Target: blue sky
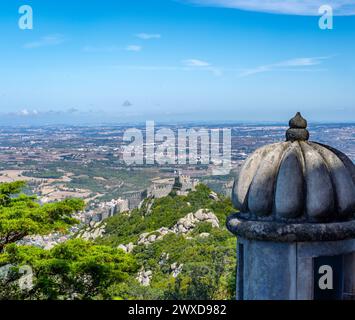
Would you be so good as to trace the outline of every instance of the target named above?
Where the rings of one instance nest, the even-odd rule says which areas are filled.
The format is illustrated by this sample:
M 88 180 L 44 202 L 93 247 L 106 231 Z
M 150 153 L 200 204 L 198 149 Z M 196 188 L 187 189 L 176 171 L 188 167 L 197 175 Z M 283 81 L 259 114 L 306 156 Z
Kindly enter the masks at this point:
M 162 121 L 205 121 L 222 120 L 245 121 L 284 121 L 297 111 L 301 111 L 312 121 L 355 121 L 355 1 L 345 0 L 327 1 L 334 9 L 334 30 L 321 30 L 318 26 L 318 8 L 324 1 L 218 0 L 74 0 L 1 0 L 0 5 L 0 103 L 1 123 L 29 123 L 79 121 L 83 122 L 106 121 L 122 122 L 151 120 Z M 18 8 L 25 3 L 33 7 L 34 30 L 20 30 L 18 26 Z

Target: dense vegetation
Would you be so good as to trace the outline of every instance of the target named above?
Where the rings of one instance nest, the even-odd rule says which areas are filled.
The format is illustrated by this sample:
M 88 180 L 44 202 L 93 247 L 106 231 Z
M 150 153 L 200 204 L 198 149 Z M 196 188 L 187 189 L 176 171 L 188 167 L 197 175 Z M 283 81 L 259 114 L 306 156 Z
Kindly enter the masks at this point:
M 35 198 L 19 193 L 24 186 L 23 182 L 0 184 L 0 267 L 9 266 L 8 275 L 0 277 L 0 299 L 106 299 L 110 298 L 108 291 L 111 285 L 119 283 L 125 280 L 129 274 L 135 272 L 137 267 L 133 257 L 124 253 L 120 250 L 107 246 L 100 246 L 79 239 L 71 240 L 57 246 L 50 250 L 46 250 L 30 246 L 20 246 L 15 243 L 29 235 L 47 234 L 54 231 L 66 232 L 69 226 L 78 223 L 72 216 L 73 212 L 84 209 L 84 201 L 77 199 L 70 199 L 60 202 L 47 204 L 42 206 L 37 203 Z M 34 275 L 33 284 L 25 290 L 19 289 L 18 281 L 22 275 L 20 271 L 25 266 Z
M 189 212 L 195 212 L 201 208 L 210 210 L 216 215 L 220 223 L 220 228 L 212 228 L 210 223 L 202 222 L 187 236 L 179 234 L 169 233 L 162 239 L 157 241 L 150 245 L 137 245 L 132 252 L 138 263 L 143 269 L 153 271 L 150 286 L 143 287 L 138 284 L 136 278 L 132 277 L 126 282 L 112 288 L 112 295 L 124 299 L 130 298 L 139 299 L 232 299 L 235 293 L 235 238 L 229 233 L 225 227 L 226 216 L 232 212 L 230 200 L 222 197 L 217 201 L 210 198 L 211 189 L 200 184 L 195 192 L 191 192 L 186 196 L 177 196 L 173 194 L 161 199 L 155 200 L 149 211 L 146 202 L 140 210 L 135 210 L 129 215 L 120 215 L 112 217 L 107 221 L 106 234 L 99 242 L 108 245 L 115 246 L 137 241 L 140 234 L 154 231 L 162 227 L 170 228 L 181 218 L 185 217 Z M 181 273 L 176 277 L 172 277 L 171 264 L 183 265 Z M 200 237 L 201 233 L 208 233 L 208 237 Z M 164 258 L 168 253 L 169 259 Z
M 17 241 L 28 235 L 49 233 L 55 230 L 65 232 L 68 227 L 76 222 L 71 216 L 73 212 L 83 209 L 83 201 L 75 199 L 40 206 L 34 198 L 19 193 L 24 183 L 0 184 L 0 299 L 232 299 L 235 291 L 235 239 L 225 228 L 226 217 L 232 210 L 230 200 L 223 197 L 211 197 L 211 190 L 202 184 L 186 196 L 179 196 L 174 192 L 162 199 L 147 199 L 140 208 L 128 214 L 117 215 L 107 220 L 105 235 L 94 243 L 78 239 L 72 239 L 49 250 L 34 247 L 17 245 Z M 214 227 L 208 222 L 200 222 L 186 234 L 170 232 L 150 245 L 138 244 L 137 241 L 142 233 L 153 233 L 162 227 L 170 228 L 187 215 L 200 209 L 205 209 L 214 214 L 219 220 L 219 227 Z M 30 266 L 33 273 L 33 285 L 27 290 L 20 290 L 16 282 L 20 277 L 19 269 L 24 265 Z M 150 275 L 149 285 L 143 286 L 137 279 L 138 272 L 149 271 Z M 128 254 L 117 246 L 130 243 L 135 243 L 133 251 Z M 11 266 L 11 273 L 5 278 L 1 278 L 1 270 L 2 266 Z
M 211 190 L 207 187 L 203 185 L 199 185 L 196 192 L 191 192 L 186 196 L 177 196 L 172 193 L 168 196 L 163 198 L 154 200 L 153 205 L 148 213 L 149 202 L 151 203 L 149 199 L 145 201 L 140 209 L 133 210 L 130 215 L 119 215 L 107 220 L 105 243 L 117 245 L 123 243 L 127 243 L 136 240 L 141 233 L 153 231 L 162 227 L 170 228 L 181 218 L 191 212 L 195 212 L 200 209 L 209 209 L 213 211 L 221 222 L 221 226 L 224 228 L 226 217 L 232 210 L 231 204 L 228 199 L 223 198 L 219 201 L 214 201 L 209 197 Z
M 76 224 L 76 220 L 72 218 L 72 213 L 84 209 L 84 202 L 79 199 L 70 199 L 55 203 L 50 203 L 42 206 L 37 203 L 35 197 L 20 194 L 16 197 L 13 196 L 19 193 L 26 184 L 20 181 L 18 182 L 0 184 L 0 254 L 6 245 L 21 240 L 27 236 L 41 234 L 47 234 L 53 231 L 58 231 L 65 232 L 69 226 Z
M 13 276 L 9 278 L 8 285 L 4 283 L 0 292 L 0 299 L 57 299 L 61 300 L 66 299 L 110 299 L 109 290 L 110 286 L 125 281 L 129 275 L 137 270 L 137 265 L 133 257 L 124 253 L 120 250 L 105 246 L 99 246 L 83 240 L 75 239 L 58 245 L 50 250 L 44 250 L 37 247 L 9 245 L 4 254 L 0 255 L 0 264 L 6 263 L 15 266 L 23 266 L 27 265 L 31 267 L 35 280 L 32 287 L 27 290 L 18 290 L 10 285 L 20 276 L 16 271 L 16 268 L 13 269 Z
M 211 235 L 207 238 L 188 239 L 180 235 L 169 234 L 164 239 L 146 247 L 140 246 L 133 251 L 139 265 L 143 265 L 145 270 L 151 270 L 153 275 L 150 286 L 146 287 L 141 287 L 133 277 L 127 282 L 118 286 L 112 294 L 121 298 L 148 299 L 175 299 L 180 300 L 189 299 L 232 299 L 235 291 L 235 278 L 234 241 L 230 241 L 222 231 L 211 231 Z M 182 272 L 175 278 L 171 275 L 171 263 L 183 264 Z M 164 253 L 169 253 L 169 259 L 164 261 Z

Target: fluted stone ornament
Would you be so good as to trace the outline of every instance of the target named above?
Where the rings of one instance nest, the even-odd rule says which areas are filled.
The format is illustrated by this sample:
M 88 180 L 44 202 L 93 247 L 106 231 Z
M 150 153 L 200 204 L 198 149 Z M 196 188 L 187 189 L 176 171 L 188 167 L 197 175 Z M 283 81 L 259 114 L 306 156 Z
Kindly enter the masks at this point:
M 273 234 L 269 236 L 282 241 L 292 238 L 300 240 L 295 233 L 293 227 L 298 228 L 295 224 L 311 224 L 303 227 L 309 230 L 308 240 L 314 236 L 314 240 L 318 239 L 321 235 L 324 223 L 340 223 L 339 225 L 333 224 L 338 237 L 349 237 L 354 235 L 355 229 L 350 233 L 349 224 L 340 224 L 348 221 L 353 229 L 355 213 L 355 167 L 352 161 L 344 154 L 329 146 L 309 141 L 309 133 L 307 129 L 307 121 L 298 113 L 289 122 L 290 127 L 286 133 L 286 141 L 265 146 L 257 150 L 247 159 L 240 172 L 238 181 L 235 182 L 232 193 L 233 204 L 239 213 L 230 217 L 228 227 L 236 232 L 240 221 L 249 221 L 260 222 L 260 224 L 253 224 L 254 231 L 248 230 L 256 236 L 259 231 L 260 238 L 266 229 L 270 228 L 280 230 L 280 235 Z M 263 224 L 263 222 L 271 222 L 275 224 Z M 342 225 L 345 231 L 340 231 Z M 300 237 L 305 237 L 304 231 Z M 231 221 L 236 217 L 238 221 Z M 289 230 L 289 236 L 285 228 Z
M 329 146 L 309 141 L 309 133 L 307 129 L 307 121 L 298 113 L 289 122 L 290 127 L 286 133 L 286 141 L 265 146 L 257 150 L 246 160 L 234 185 L 232 195 L 233 204 L 239 212 L 229 216 L 227 220 L 227 228 L 237 236 L 237 300 L 303 300 L 326 299 L 355 299 L 355 165 L 345 154 Z M 320 287 L 318 279 L 324 276 L 320 268 L 325 265 L 335 278 L 330 291 L 324 290 Z

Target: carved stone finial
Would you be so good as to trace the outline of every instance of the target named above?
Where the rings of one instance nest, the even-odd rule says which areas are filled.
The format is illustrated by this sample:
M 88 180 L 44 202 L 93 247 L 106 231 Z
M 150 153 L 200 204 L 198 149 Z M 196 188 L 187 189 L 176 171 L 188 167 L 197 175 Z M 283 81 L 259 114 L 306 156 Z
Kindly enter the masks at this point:
M 289 121 L 290 128 L 294 128 L 305 129 L 307 128 L 307 120 L 303 118 L 300 112 L 297 112 L 295 116 Z
M 289 121 L 289 126 L 291 127 L 287 130 L 286 135 L 286 140 L 289 141 L 305 141 L 309 139 L 309 131 L 305 128 L 307 128 L 307 120 L 303 118 L 300 112 L 296 112 L 298 113 Z

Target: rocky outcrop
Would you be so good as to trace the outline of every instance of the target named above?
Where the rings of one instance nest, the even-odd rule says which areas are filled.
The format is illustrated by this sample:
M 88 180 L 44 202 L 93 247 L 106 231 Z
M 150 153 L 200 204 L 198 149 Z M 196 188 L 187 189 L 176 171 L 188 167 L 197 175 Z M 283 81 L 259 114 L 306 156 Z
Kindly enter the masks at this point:
M 176 263 L 171 264 L 170 268 L 172 273 L 172 276 L 175 278 L 177 278 L 180 273 L 181 273 L 183 268 L 183 264 L 179 264 L 175 262 Z
M 153 272 L 150 270 L 146 270 L 143 266 L 138 273 L 136 279 L 142 286 L 146 287 L 150 285 L 153 276 Z M 170 265 L 170 270 L 172 277 L 177 278 L 182 271 L 183 269 L 183 264 L 180 264 L 176 262 L 175 262 Z M 163 253 L 160 260 L 159 264 L 160 266 L 164 264 L 168 263 L 169 258 L 169 254 L 165 253 Z
M 190 232 L 196 227 L 198 223 L 205 222 L 211 223 L 213 228 L 219 228 L 219 221 L 215 214 L 210 211 L 206 209 L 200 209 L 194 213 L 190 213 L 183 218 L 179 219 L 177 223 L 170 229 L 163 227 L 153 232 L 140 234 L 137 245 L 149 245 L 163 238 L 166 234 L 171 233 L 187 235 Z M 123 245 L 122 248 L 127 246 L 128 245 Z
M 217 217 L 211 212 L 203 209 L 199 209 L 196 213 L 190 213 L 185 217 L 179 220 L 176 225 L 171 229 L 175 233 L 182 233 L 184 234 L 190 231 L 195 228 L 198 223 L 202 222 L 206 222 L 211 223 L 213 228 L 214 227 L 219 228 L 219 221 Z
M 0 267 L 0 280 L 6 280 L 8 277 L 11 271 L 11 268 L 14 267 L 13 265 L 9 264 L 5 265 Z
M 97 222 L 90 222 L 90 224 L 84 229 L 78 233 L 77 238 L 81 238 L 88 241 L 93 240 L 94 240 L 103 236 L 105 232 L 106 225 L 105 223 Z
M 152 278 L 152 271 L 148 270 L 147 272 L 142 266 L 142 268 L 139 272 L 136 279 L 142 286 L 149 286 Z
M 167 263 L 168 262 L 170 257 L 169 253 L 163 252 L 161 256 L 159 261 L 159 265 L 163 265 Z
M 209 193 L 209 198 L 215 201 L 219 201 L 220 200 L 217 193 L 213 191 L 211 191 L 210 195 Z
M 127 253 L 131 253 L 135 247 L 136 246 L 132 243 L 130 243 L 126 245 L 122 244 L 121 243 L 118 247 L 118 249 L 122 249 L 123 250 Z
M 210 235 L 210 233 L 201 233 L 199 236 L 199 237 L 204 238 L 208 238 Z

